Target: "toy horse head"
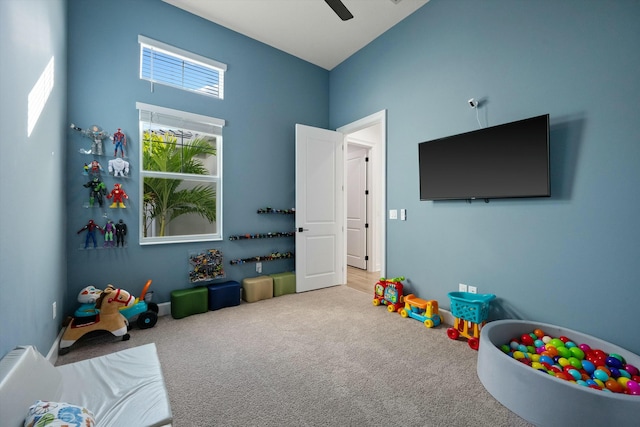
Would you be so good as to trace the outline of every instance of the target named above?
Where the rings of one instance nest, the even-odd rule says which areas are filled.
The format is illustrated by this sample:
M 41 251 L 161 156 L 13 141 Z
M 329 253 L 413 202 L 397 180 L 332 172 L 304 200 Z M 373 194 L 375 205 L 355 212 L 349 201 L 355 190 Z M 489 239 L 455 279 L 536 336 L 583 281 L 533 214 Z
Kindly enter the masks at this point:
M 115 289 L 112 285 L 108 285 L 102 292 L 99 298 L 96 302 L 96 306 L 100 309 L 101 313 L 117 312 L 120 308 L 134 305 L 135 299 L 130 293 L 123 289 Z

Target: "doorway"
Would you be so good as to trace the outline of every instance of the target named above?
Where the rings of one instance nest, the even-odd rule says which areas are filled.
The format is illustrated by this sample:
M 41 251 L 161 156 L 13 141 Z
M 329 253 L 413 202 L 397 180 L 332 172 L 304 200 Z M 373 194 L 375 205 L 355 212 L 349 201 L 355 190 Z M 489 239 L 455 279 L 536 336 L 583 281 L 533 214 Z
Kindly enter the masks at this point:
M 337 129 L 337 131 L 345 135 L 345 152 L 352 150 L 356 152 L 365 153 L 367 159 L 366 164 L 366 202 L 365 215 L 366 219 L 364 228 L 366 239 L 355 245 L 347 240 L 352 237 L 362 239 L 361 235 L 348 231 L 350 222 L 348 217 L 345 221 L 345 237 L 346 283 L 360 280 L 364 275 L 369 281 L 372 277 L 376 279 L 384 275 L 386 256 L 385 249 L 386 221 L 386 111 L 384 110 Z M 364 256 L 366 256 L 366 263 L 355 268 L 350 266 L 349 258 L 353 258 L 349 253 L 359 245 L 364 245 Z M 355 202 L 348 200 L 350 181 L 347 173 L 346 179 L 345 206 L 357 204 L 362 206 L 362 201 Z M 349 171 L 348 156 L 345 156 L 345 171 Z M 356 186 L 360 186 L 361 176 L 356 181 Z M 354 171 L 361 168 L 350 168 Z M 372 289 L 375 282 L 371 282 Z

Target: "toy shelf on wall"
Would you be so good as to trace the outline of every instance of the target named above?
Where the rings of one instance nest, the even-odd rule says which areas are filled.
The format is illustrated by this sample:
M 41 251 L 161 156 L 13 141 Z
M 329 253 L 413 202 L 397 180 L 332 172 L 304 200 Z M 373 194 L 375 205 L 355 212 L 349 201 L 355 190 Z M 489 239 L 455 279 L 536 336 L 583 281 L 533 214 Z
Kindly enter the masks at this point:
M 268 233 L 245 234 L 243 235 L 233 235 L 229 236 L 229 240 L 233 241 L 238 240 L 262 239 L 267 238 L 290 237 L 295 236 L 295 232 L 270 232 Z
M 255 256 L 248 258 L 231 260 L 229 264 L 234 265 L 249 263 L 255 263 L 265 261 L 273 261 L 283 259 L 289 259 L 294 257 L 293 252 L 287 252 L 283 253 L 279 252 L 272 252 L 271 254 L 265 255 Z M 284 232 L 276 232 L 235 235 L 229 236 L 229 240 L 233 241 L 238 240 L 247 240 L 273 238 L 288 237 L 295 237 L 295 231 L 288 231 Z M 258 214 L 278 214 L 291 215 L 295 214 L 295 209 L 274 209 L 270 207 L 267 207 L 256 210 Z
M 295 214 L 295 210 L 294 208 L 288 209 L 274 209 L 270 207 L 265 207 L 267 208 L 262 208 L 257 210 L 258 215 L 259 214 L 287 214 L 291 215 Z
M 295 257 L 294 253 L 290 252 L 282 253 L 278 252 L 263 256 L 258 256 L 242 259 L 231 260 L 230 263 L 231 265 L 235 265 L 239 264 L 261 262 L 266 261 L 272 261 L 284 259 L 290 259 Z

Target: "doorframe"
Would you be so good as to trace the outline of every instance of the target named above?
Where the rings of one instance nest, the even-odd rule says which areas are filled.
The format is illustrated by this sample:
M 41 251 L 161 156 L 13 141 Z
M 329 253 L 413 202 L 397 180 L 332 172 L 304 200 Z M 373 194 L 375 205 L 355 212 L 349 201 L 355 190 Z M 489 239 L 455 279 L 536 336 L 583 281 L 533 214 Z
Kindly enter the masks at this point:
M 378 239 L 380 246 L 379 254 L 370 254 L 370 256 L 378 256 L 380 259 L 372 259 L 368 265 L 368 269 L 379 265 L 381 278 L 385 276 L 386 264 L 386 141 L 386 109 L 370 115 L 338 128 L 337 131 L 344 135 L 344 146 L 348 145 L 349 136 L 356 132 L 372 126 L 379 125 L 379 132 L 375 141 L 369 145 L 372 159 L 371 164 L 371 181 L 375 187 L 373 191 L 372 203 L 378 206 L 374 207 L 370 224 L 373 224 L 372 239 Z M 346 237 L 342 243 L 342 256 L 344 268 L 343 275 L 343 283 L 346 283 L 347 249 Z M 343 213 L 343 224 L 346 224 L 346 208 Z M 343 206 L 346 206 L 346 191 L 343 191 L 344 197 Z M 343 170 L 346 170 L 346 154 L 344 158 Z M 343 233 L 346 235 L 346 229 Z

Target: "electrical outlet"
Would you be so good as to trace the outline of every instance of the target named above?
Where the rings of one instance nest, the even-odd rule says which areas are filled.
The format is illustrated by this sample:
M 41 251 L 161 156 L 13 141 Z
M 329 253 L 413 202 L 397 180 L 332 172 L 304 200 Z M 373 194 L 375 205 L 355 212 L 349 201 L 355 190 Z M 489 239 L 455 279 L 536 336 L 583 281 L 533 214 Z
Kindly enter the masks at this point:
M 262 264 L 261 262 L 257 262 L 256 265 L 256 272 L 258 273 L 262 273 Z
M 468 286 L 468 292 L 473 294 L 477 294 L 477 287 L 475 286 Z
M 467 292 L 467 285 L 460 283 L 459 286 L 459 291 L 462 292 Z
M 389 219 L 397 219 L 398 215 L 397 217 L 398 214 L 396 209 L 391 209 L 393 210 L 389 210 Z
M 53 319 L 55 319 L 57 315 L 57 303 L 54 301 L 52 305 L 52 313 Z

